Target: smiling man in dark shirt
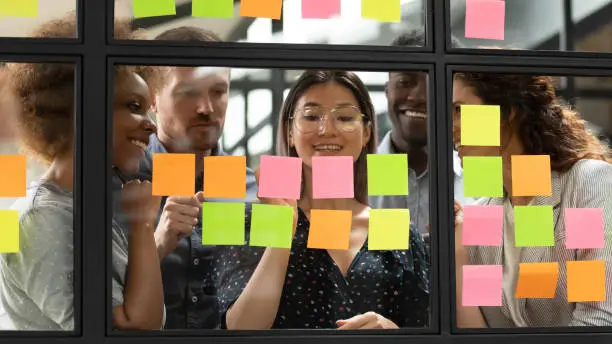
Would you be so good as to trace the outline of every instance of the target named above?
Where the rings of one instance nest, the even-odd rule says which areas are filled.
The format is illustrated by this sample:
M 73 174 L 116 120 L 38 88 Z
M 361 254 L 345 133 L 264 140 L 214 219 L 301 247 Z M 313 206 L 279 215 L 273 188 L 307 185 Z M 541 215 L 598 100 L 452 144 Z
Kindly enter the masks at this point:
M 158 128 L 157 134 L 152 136 L 141 166 L 141 178 L 151 178 L 152 156 L 157 153 L 194 153 L 196 157 L 196 172 L 195 189 L 197 193 L 192 197 L 163 197 L 155 237 L 161 262 L 165 304 L 167 309 L 166 329 L 211 329 L 219 327 L 219 309 L 216 294 L 217 272 L 213 270 L 220 248 L 202 245 L 201 202 L 223 201 L 219 199 L 204 199 L 202 195 L 203 183 L 203 157 L 226 155 L 219 146 L 227 109 L 230 81 L 230 69 L 223 67 L 162 67 L 161 79 L 155 84 L 150 86 L 155 94 L 154 111 Z M 166 31 L 158 36 L 155 40 L 178 41 L 221 41 L 214 33 L 197 28 L 181 27 Z M 246 190 L 247 194 L 245 201 L 250 202 L 256 198 L 257 187 L 253 171 L 247 168 Z

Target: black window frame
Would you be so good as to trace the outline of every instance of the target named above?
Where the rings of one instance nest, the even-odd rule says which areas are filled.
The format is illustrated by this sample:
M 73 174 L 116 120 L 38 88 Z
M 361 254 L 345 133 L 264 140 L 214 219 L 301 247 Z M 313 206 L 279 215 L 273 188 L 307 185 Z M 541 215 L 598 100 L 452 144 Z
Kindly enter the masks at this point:
M 75 207 L 75 332 L 0 332 L 0 340 L 16 344 L 97 343 L 121 344 L 126 343 L 284 343 L 290 341 L 296 344 L 317 342 L 330 344 L 342 339 L 364 344 L 374 340 L 381 343 L 444 343 L 487 344 L 494 340 L 501 344 L 516 342 L 533 343 L 549 340 L 559 344 L 587 340 L 592 343 L 603 343 L 612 339 L 611 327 L 576 328 L 461 330 L 456 328 L 454 311 L 455 289 L 453 249 L 454 245 L 452 193 L 452 162 L 451 117 L 452 73 L 458 71 L 500 72 L 571 76 L 612 76 L 612 54 L 564 51 L 457 49 L 450 46 L 450 8 L 448 0 L 427 0 L 427 46 L 415 48 L 369 46 L 238 43 L 180 43 L 145 41 L 115 41 L 113 37 L 114 1 L 77 0 L 78 38 L 74 40 L 43 40 L 20 38 L 0 38 L 0 60 L 20 62 L 70 62 L 77 66 L 75 95 L 77 104 L 76 119 L 75 175 L 74 203 Z M 414 334 L 359 334 L 334 331 L 266 331 L 233 333 L 202 331 L 191 332 L 175 331 L 115 334 L 110 332 L 110 279 L 107 273 L 110 265 L 111 191 L 110 155 L 111 133 L 112 68 L 115 64 L 218 65 L 245 68 L 276 68 L 285 69 L 334 68 L 361 71 L 421 70 L 429 73 L 429 113 L 434 114 L 429 121 L 431 170 L 430 205 L 432 236 L 432 318 L 430 329 Z

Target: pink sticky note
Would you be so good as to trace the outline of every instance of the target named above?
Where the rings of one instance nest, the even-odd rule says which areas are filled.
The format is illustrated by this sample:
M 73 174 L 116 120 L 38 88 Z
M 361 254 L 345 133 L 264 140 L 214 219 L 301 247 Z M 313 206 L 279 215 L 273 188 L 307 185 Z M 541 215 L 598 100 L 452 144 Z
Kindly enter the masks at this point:
M 340 15 L 341 11 L 341 0 L 302 0 L 302 18 L 307 19 L 328 19 Z
M 604 222 L 602 209 L 598 208 L 565 208 L 566 247 L 569 249 L 587 249 L 604 248 Z
M 263 198 L 300 199 L 302 170 L 302 159 L 294 157 L 285 157 L 264 155 L 260 157 L 260 174 L 259 181 L 258 196 Z
M 464 216 L 463 225 L 463 231 L 462 244 L 468 246 L 501 246 L 502 242 L 503 224 L 503 206 L 484 206 L 466 205 L 463 209 Z
M 466 0 L 465 36 L 467 38 L 491 39 L 496 40 L 504 40 L 505 14 L 505 0 Z
M 353 170 L 354 162 L 352 156 L 327 156 L 323 157 L 312 157 L 313 198 L 318 199 L 341 198 L 354 198 L 354 181 Z
M 503 269 L 502 265 L 463 265 L 463 278 L 462 301 L 463 306 L 502 306 L 502 285 Z

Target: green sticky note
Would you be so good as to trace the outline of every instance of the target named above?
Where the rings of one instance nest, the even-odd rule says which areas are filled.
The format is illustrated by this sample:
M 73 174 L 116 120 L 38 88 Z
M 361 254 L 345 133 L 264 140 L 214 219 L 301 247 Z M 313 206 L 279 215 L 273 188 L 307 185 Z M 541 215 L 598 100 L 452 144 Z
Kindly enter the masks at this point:
M 362 18 L 376 20 L 382 22 L 401 22 L 400 0 L 362 0 Z
M 202 245 L 245 245 L 245 207 L 244 203 L 206 202 L 202 204 Z
M 132 0 L 134 18 L 139 18 L 152 17 L 163 16 L 176 15 L 176 9 L 175 0 Z
M 515 228 L 515 243 L 516 247 L 531 247 L 554 246 L 554 234 L 553 211 L 552 206 L 514 206 Z
M 408 158 L 407 154 L 368 154 L 367 158 L 368 194 L 372 196 L 377 195 L 408 195 L 409 191 L 408 186 Z
M 0 17 L 25 17 L 34 18 L 38 16 L 38 0 L 0 0 Z
M 289 206 L 285 206 L 261 204 L 253 204 L 252 209 L 252 215 L 250 231 L 250 237 L 249 246 L 271 247 L 284 248 L 291 248 L 293 224 L 293 208 Z
M 14 210 L 0 210 L 0 253 L 15 253 L 19 252 L 20 247 L 19 236 L 19 215 L 18 211 Z
M 477 198 L 482 197 L 503 197 L 503 182 L 502 161 L 502 157 L 467 156 L 462 158 L 463 165 L 464 196 Z
M 203 17 L 226 18 L 232 18 L 234 11 L 234 4 L 233 0 L 192 0 L 192 17 Z
M 409 248 L 410 213 L 409 209 L 371 209 L 369 216 L 368 250 L 405 250 Z
M 500 123 L 501 119 L 500 108 L 498 105 L 461 105 L 461 145 L 466 146 L 500 146 Z

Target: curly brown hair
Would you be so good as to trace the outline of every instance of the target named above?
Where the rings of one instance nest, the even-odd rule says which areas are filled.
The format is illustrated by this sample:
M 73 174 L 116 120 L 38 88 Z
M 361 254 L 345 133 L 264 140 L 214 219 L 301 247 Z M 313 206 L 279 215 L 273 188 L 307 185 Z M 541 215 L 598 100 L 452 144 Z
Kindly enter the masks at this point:
M 454 77 L 473 89 L 476 95 L 482 99 L 484 104 L 493 105 L 499 105 L 501 109 L 502 121 L 508 122 L 513 109 L 515 115 L 512 121 L 517 130 L 518 134 L 527 154 L 536 155 L 549 155 L 552 169 L 558 171 L 566 171 L 581 159 L 593 159 L 612 162 L 610 149 L 601 142 L 585 127 L 585 122 L 577 111 L 571 108 L 556 96 L 553 79 L 547 76 L 519 75 L 488 73 L 455 73 Z
M 18 134 L 24 149 L 29 153 L 39 158 L 44 162 L 49 163 L 69 152 L 73 143 L 74 131 L 75 83 L 75 68 L 74 64 L 50 63 L 8 63 L 6 67 L 8 76 L 7 88 L 11 96 L 15 97 L 19 107 L 15 117 L 17 122 Z M 34 38 L 62 38 L 67 39 L 76 38 L 77 32 L 76 12 L 72 11 L 60 18 L 46 22 L 32 32 L 30 36 Z M 133 73 L 137 73 L 147 80 L 154 77 L 155 71 L 145 66 L 117 66 L 116 70 L 117 76 L 116 82 L 120 82 L 122 78 Z M 132 29 L 131 21 L 116 21 L 114 29 L 116 38 L 138 37 L 140 33 Z

